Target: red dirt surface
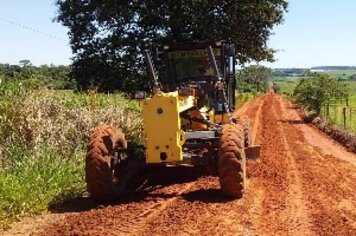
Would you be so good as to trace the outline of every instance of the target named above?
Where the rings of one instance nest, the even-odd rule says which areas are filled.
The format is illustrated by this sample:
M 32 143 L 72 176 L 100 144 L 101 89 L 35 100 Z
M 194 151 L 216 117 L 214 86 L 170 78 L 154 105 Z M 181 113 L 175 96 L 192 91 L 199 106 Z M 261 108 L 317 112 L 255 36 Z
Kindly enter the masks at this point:
M 348 235 L 356 235 L 356 177 L 355 154 L 350 153 L 321 133 L 303 122 L 294 106 L 274 93 L 270 93 L 248 104 L 238 112 L 251 118 L 254 130 L 253 137 L 254 142 L 262 145 L 260 162 L 247 162 L 247 187 L 244 195 L 241 199 L 231 200 L 225 197 L 220 191 L 218 177 L 203 177 L 181 180 L 183 175 L 194 175 L 193 169 L 184 170 L 182 175 L 174 171 L 168 171 L 171 177 L 157 172 L 159 179 L 167 179 L 179 180 L 179 184 L 163 185 L 144 196 L 132 196 L 107 206 L 91 206 L 92 208 L 69 214 L 63 219 L 48 225 L 35 235 L 185 235 Z

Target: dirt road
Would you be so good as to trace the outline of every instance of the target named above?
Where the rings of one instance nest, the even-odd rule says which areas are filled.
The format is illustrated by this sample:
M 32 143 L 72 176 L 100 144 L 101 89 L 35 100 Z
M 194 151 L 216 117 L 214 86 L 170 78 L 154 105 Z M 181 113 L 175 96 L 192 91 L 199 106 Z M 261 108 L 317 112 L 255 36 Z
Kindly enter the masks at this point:
M 277 95 L 270 93 L 243 107 L 240 111 L 252 119 L 255 130 L 253 137 L 256 143 L 262 144 L 261 162 L 248 162 L 248 186 L 243 198 L 232 201 L 223 197 L 219 189 L 218 179 L 214 177 L 196 177 L 190 169 L 179 172 L 168 171 L 170 175 L 162 174 L 159 179 L 173 179 L 179 174 L 180 183 L 166 186 L 152 191 L 147 196 L 137 196 L 125 199 L 112 205 L 95 207 L 90 204 L 83 209 L 73 206 L 78 212 L 70 213 L 63 219 L 48 225 L 34 235 L 186 235 L 244 235 L 248 236 L 259 235 L 356 235 L 356 156 L 350 153 L 320 132 L 304 123 L 293 105 L 284 101 Z M 70 206 L 63 211 L 71 211 Z

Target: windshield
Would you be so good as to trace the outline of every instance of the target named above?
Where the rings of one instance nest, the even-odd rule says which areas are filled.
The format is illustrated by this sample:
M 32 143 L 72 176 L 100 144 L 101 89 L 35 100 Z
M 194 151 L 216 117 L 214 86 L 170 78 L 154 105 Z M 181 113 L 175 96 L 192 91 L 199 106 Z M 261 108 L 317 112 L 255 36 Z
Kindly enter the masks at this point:
M 195 49 L 193 50 L 188 50 L 168 51 L 168 58 L 173 71 L 172 72 L 174 77 L 179 81 L 190 79 L 196 79 L 203 78 L 206 76 L 215 76 L 212 68 L 210 65 L 207 50 L 203 49 Z M 221 49 L 217 48 L 214 48 L 214 54 L 217 61 L 218 67 L 220 68 Z

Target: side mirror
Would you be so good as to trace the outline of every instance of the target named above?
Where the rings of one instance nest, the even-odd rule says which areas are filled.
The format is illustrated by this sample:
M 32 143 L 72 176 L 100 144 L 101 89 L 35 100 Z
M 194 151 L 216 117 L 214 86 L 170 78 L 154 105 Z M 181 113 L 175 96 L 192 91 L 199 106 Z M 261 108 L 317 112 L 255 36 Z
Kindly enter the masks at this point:
M 132 99 L 145 99 L 146 97 L 146 92 L 144 91 L 135 91 L 131 93 L 130 92 L 129 97 Z

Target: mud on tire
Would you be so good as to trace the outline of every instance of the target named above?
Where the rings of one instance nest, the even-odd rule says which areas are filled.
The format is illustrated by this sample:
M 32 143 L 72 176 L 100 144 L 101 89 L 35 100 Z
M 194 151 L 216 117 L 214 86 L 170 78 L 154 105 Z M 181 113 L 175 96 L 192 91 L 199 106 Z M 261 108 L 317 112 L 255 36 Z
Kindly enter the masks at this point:
M 219 179 L 222 191 L 229 197 L 238 198 L 242 197 L 245 185 L 246 173 L 246 159 L 244 149 L 244 131 L 242 125 L 238 124 L 229 124 L 223 126 L 222 133 L 220 137 L 220 142 L 218 148 L 218 161 Z
M 127 143 L 124 134 L 114 127 L 106 125 L 96 127 L 89 139 L 89 144 L 87 148 L 86 163 L 85 169 L 86 177 L 87 189 L 93 199 L 97 201 L 106 201 L 113 200 L 115 193 L 114 183 L 115 179 L 112 166 L 112 159 L 115 155 L 115 151 L 119 149 L 123 150 L 127 148 Z

